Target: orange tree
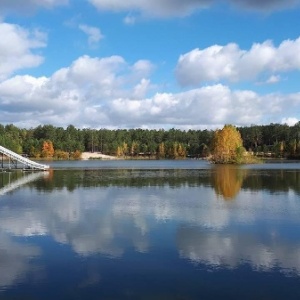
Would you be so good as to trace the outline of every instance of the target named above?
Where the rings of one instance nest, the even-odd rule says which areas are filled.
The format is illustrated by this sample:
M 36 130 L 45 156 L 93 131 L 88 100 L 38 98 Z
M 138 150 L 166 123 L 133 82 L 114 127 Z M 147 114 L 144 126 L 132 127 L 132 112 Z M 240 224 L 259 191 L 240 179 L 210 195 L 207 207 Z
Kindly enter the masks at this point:
M 46 158 L 53 157 L 55 150 L 54 152 L 53 143 L 49 140 L 47 140 L 43 142 L 42 151 L 42 157 Z
M 243 141 L 239 132 L 234 126 L 230 125 L 225 125 L 222 130 L 216 130 L 214 134 L 213 141 L 212 150 L 212 161 L 215 163 L 242 163 L 243 157 L 245 150 L 243 147 Z

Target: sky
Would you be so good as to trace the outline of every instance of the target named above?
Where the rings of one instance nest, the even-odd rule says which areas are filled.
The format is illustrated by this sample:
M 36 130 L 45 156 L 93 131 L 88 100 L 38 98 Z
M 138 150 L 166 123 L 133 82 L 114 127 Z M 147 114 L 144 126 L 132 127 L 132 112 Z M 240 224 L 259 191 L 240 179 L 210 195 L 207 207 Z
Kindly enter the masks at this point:
M 50 124 L 56 126 L 66 127 L 71 124 L 78 128 L 111 129 L 125 128 L 164 129 L 177 128 L 182 130 L 221 128 L 225 123 L 240 126 L 263 125 L 273 123 L 293 125 L 300 120 L 300 94 L 299 90 L 300 76 L 300 0 L 101 0 L 0 0 L 0 124 L 12 124 L 21 128 L 33 128 L 39 125 Z

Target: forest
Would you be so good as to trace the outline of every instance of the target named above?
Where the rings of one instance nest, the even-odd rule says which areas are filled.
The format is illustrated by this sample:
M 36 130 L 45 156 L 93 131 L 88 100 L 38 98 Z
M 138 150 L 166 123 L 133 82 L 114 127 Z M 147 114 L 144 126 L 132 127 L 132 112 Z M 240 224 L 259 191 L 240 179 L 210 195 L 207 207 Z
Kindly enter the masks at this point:
M 41 125 L 31 129 L 19 128 L 12 124 L 4 125 L 0 125 L 0 145 L 5 147 L 17 153 L 34 158 L 79 159 L 82 152 L 100 152 L 104 154 L 130 158 L 143 157 L 177 159 L 189 157 L 194 158 L 206 157 L 210 154 L 215 130 L 181 130 L 172 128 L 168 130 L 161 129 L 157 130 L 143 129 L 93 129 L 89 128 L 79 129 L 72 125 L 67 126 L 66 128 L 49 125 Z M 245 127 L 236 127 L 241 135 L 244 148 L 255 155 L 260 156 L 266 156 L 292 158 L 296 159 L 300 158 L 300 122 L 292 126 L 285 124 L 253 125 Z

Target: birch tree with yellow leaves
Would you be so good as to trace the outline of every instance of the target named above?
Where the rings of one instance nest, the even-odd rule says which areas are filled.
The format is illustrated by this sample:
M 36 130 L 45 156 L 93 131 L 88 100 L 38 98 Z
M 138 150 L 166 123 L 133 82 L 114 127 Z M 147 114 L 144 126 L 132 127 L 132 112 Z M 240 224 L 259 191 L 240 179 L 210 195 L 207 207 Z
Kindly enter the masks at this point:
M 214 134 L 213 142 L 212 149 L 213 147 L 212 156 L 212 162 L 217 163 L 224 163 L 222 164 L 231 163 L 243 163 L 243 157 L 245 150 L 243 147 L 243 141 L 240 134 L 234 126 L 230 125 L 225 125 L 222 130 L 216 130 Z

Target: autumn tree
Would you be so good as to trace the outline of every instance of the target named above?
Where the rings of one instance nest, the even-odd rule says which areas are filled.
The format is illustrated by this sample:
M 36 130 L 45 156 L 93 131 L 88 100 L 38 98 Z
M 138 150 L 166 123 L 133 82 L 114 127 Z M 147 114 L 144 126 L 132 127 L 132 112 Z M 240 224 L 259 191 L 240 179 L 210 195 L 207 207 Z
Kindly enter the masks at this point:
M 186 151 L 185 147 L 181 143 L 175 142 L 173 142 L 173 143 L 169 145 L 168 150 L 168 157 L 174 159 L 184 159 L 186 156 Z
M 59 159 L 60 159 L 64 160 L 69 159 L 69 153 L 65 151 L 59 150 L 55 150 L 54 154 L 54 158 Z
M 244 151 L 243 145 L 243 141 L 239 132 L 234 126 L 230 125 L 225 125 L 222 130 L 216 130 L 214 134 L 212 147 L 213 149 L 212 154 L 213 152 L 212 161 L 215 163 L 240 163 L 242 159 Z
M 123 144 L 117 146 L 116 152 L 116 156 L 120 157 L 121 156 L 126 156 L 128 153 L 128 144 L 125 142 L 121 143 Z
M 136 154 L 137 154 L 138 146 L 139 146 L 137 142 L 135 141 L 133 141 L 131 145 L 130 151 L 131 155 L 132 156 Z
M 52 142 L 49 140 L 47 140 L 43 142 L 42 151 L 42 157 L 46 158 L 53 157 L 55 150 L 54 152 L 54 148 Z
M 182 159 L 186 157 L 186 150 L 184 146 L 180 143 L 178 143 L 177 146 L 177 158 L 178 158 Z
M 121 146 L 117 146 L 116 152 L 116 156 L 119 157 L 123 155 L 122 147 Z
M 71 153 L 71 158 L 77 160 L 81 159 L 81 155 L 82 153 L 78 150 L 75 151 Z
M 165 143 L 161 142 L 158 146 L 157 157 L 160 158 L 165 158 L 166 153 L 165 152 Z

